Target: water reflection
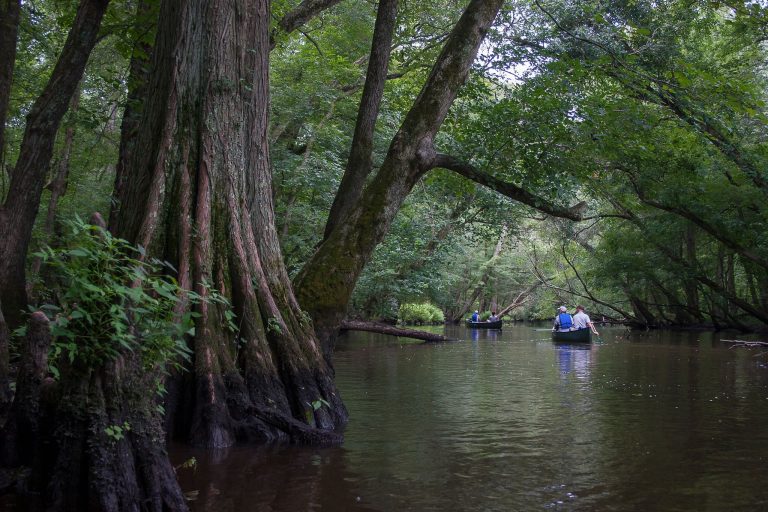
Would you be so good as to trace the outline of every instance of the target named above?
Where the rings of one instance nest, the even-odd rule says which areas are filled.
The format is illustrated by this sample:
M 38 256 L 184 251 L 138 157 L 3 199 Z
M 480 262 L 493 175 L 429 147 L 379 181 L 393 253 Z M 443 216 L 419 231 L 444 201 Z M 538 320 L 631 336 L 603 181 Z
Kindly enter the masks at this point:
M 582 511 L 739 511 L 768 510 L 768 487 L 764 485 L 765 462 L 768 458 L 768 357 L 746 350 L 729 350 L 708 333 L 631 333 L 603 328 L 601 345 L 555 345 L 545 335 L 526 326 L 505 327 L 504 331 L 446 329 L 446 335 L 464 341 L 442 344 L 416 344 L 385 337 L 357 334 L 341 339 L 335 356 L 337 381 L 351 415 L 344 447 L 319 450 L 293 447 L 269 449 L 237 448 L 217 457 L 183 448 L 173 451 L 177 464 L 192 455 L 198 458 L 197 470 L 179 470 L 184 491 L 199 491 L 192 510 L 338 511 L 379 510 L 524 511 L 545 509 Z
M 193 510 L 217 512 L 333 510 L 346 510 L 365 511 L 378 510 L 365 503 L 363 498 L 353 490 L 353 484 L 360 479 L 346 468 L 343 448 L 314 449 L 288 446 L 265 449 L 242 447 L 223 450 L 207 451 L 175 446 L 171 450 L 172 458 L 177 461 L 187 461 L 194 457 L 197 462 L 196 466 L 177 469 L 179 480 Z
M 576 377 L 580 379 L 585 380 L 589 377 L 593 352 L 597 351 L 597 346 L 589 344 L 557 344 L 555 347 L 555 352 L 560 370 L 561 376 L 565 377 L 568 374 L 573 372 Z
M 499 329 L 465 329 L 469 333 L 469 337 L 471 341 L 476 342 L 481 340 L 490 341 L 497 341 L 501 338 L 503 331 Z

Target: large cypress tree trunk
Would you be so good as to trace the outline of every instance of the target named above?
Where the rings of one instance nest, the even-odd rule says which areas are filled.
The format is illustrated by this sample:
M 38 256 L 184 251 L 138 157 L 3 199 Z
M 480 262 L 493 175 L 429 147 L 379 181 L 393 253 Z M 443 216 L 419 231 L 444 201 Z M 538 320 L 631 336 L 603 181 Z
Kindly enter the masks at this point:
M 422 175 L 437 164 L 433 140 L 468 73 L 477 51 L 503 2 L 499 0 L 472 0 L 452 31 L 421 92 L 392 142 L 379 171 L 347 214 L 345 221 L 334 226 L 295 280 L 296 288 L 300 303 L 312 315 L 318 336 L 322 339 L 326 356 L 331 353 L 334 339 L 361 271 L 388 230 L 403 201 Z
M 25 263 L 34 221 L 39 208 L 41 194 L 48 171 L 58 128 L 85 69 L 90 54 L 96 42 L 102 18 L 110 0 L 81 0 L 67 39 L 51 76 L 42 94 L 36 101 L 27 117 L 27 122 L 19 154 L 5 203 L 0 208 L 0 268 L 0 297 L 7 322 L 12 328 L 21 324 L 21 312 L 27 304 L 25 274 Z
M 269 30 L 269 2 L 238 0 L 194 0 L 163 3 L 153 57 L 153 66 L 135 146 L 142 149 L 128 159 L 123 188 L 117 190 L 117 205 L 110 223 L 115 233 L 176 264 L 180 286 L 211 298 L 214 292 L 229 298 L 236 314 L 237 334 L 227 329 L 225 305 L 206 302 L 197 307 L 196 332 L 191 342 L 194 362 L 181 391 L 173 397 L 174 430 L 198 446 L 220 447 L 243 441 L 293 440 L 303 442 L 336 442 L 341 438 L 332 431 L 346 421 L 346 412 L 335 387 L 331 368 L 324 360 L 310 320 L 298 307 L 284 266 L 275 228 L 267 137 Z

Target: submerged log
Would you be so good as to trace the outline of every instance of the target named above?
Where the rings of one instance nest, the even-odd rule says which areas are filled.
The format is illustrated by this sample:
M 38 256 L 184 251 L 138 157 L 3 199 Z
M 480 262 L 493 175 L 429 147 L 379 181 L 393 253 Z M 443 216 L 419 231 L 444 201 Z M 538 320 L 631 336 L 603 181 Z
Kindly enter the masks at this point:
M 369 322 L 357 320 L 346 320 L 342 322 L 341 329 L 343 331 L 351 330 L 372 332 L 394 336 L 412 338 L 432 342 L 441 342 L 448 341 L 451 339 L 439 334 L 413 329 L 402 328 L 375 322 Z

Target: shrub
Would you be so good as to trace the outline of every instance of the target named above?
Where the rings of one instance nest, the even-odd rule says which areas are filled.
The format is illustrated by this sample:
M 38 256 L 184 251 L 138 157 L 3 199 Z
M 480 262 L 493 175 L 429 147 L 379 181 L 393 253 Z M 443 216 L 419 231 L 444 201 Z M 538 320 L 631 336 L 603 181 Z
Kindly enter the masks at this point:
M 439 323 L 444 322 L 444 313 L 437 307 L 428 303 L 417 304 L 413 303 L 401 304 L 399 311 L 399 318 L 402 323 Z
M 193 319 L 196 314 L 192 312 L 176 313 L 176 307 L 183 296 L 193 304 L 202 300 L 199 295 L 181 289 L 174 278 L 166 274 L 175 271 L 169 263 L 146 257 L 143 249 L 131 246 L 127 241 L 114 237 L 107 231 L 78 219 L 67 223 L 69 233 L 62 248 L 44 247 L 38 254 L 53 271 L 54 288 L 57 304 L 48 304 L 42 307 L 52 318 L 52 333 L 54 337 L 51 356 L 52 369 L 56 374 L 55 365 L 58 358 L 66 356 L 70 363 L 77 361 L 86 367 L 94 367 L 115 358 L 124 350 L 138 352 L 147 368 L 190 357 L 184 335 L 194 335 Z M 228 305 L 222 296 L 214 294 L 204 300 Z

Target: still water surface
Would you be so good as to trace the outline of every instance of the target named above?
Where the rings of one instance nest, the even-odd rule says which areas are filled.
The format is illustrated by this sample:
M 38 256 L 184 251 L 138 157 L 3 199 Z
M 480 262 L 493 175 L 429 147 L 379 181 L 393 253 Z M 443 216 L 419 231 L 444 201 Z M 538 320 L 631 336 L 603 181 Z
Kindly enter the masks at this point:
M 172 454 L 178 463 L 194 455 L 197 469 L 179 469 L 182 488 L 196 499 L 190 503 L 195 511 L 536 511 L 768 511 L 768 353 L 759 349 L 732 348 L 712 333 L 630 333 L 623 329 L 604 329 L 601 341 L 589 347 L 553 345 L 547 333 L 525 326 L 509 327 L 500 332 L 447 328 L 447 334 L 462 340 L 443 344 L 423 344 L 365 333 L 354 333 L 339 340 L 335 357 L 337 383 L 351 415 L 343 446 L 331 448 L 237 448 L 213 454 L 181 447 Z

